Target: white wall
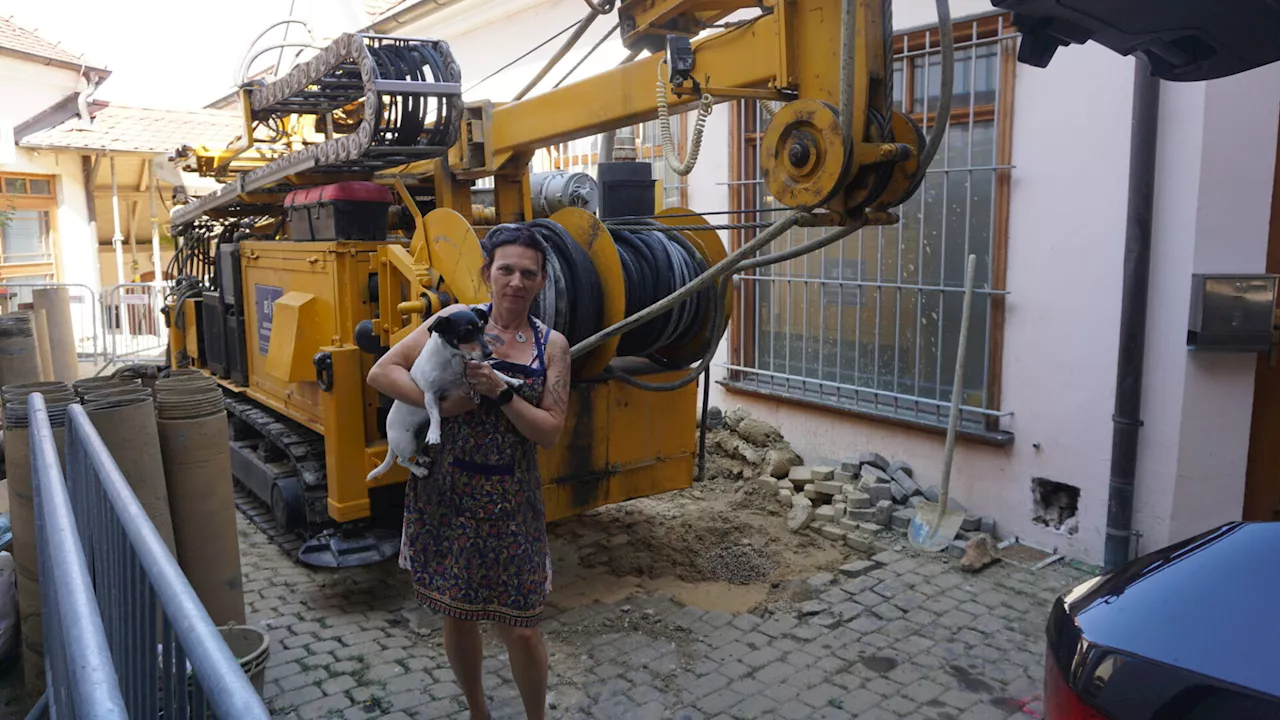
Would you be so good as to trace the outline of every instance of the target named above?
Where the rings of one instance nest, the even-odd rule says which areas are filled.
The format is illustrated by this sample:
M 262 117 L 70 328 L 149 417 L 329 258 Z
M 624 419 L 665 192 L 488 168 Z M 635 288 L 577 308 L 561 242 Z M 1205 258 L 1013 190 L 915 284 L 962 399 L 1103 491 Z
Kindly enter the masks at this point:
M 0 143 L 10 143 L 0 149 L 0 171 L 56 175 L 58 252 L 57 261 L 60 282 L 85 284 L 97 291 L 98 285 L 96 258 L 91 249 L 96 243 L 90 232 L 81 160 L 77 154 L 30 150 L 13 146 L 12 128 L 65 97 L 84 88 L 83 82 L 76 71 L 0 55 L 0 94 L 5 100 L 0 106 L 0 127 L 8 132 L 0 132 Z M 91 337 L 94 310 L 89 302 L 73 305 L 72 316 L 77 339 Z
M 1144 534 L 1141 548 L 1147 550 L 1188 537 L 1241 516 L 1252 409 L 1256 354 L 1189 352 L 1184 345 L 1192 273 L 1259 273 L 1265 271 L 1280 105 L 1280 67 L 1271 66 L 1209 83 L 1186 85 L 1165 83 L 1162 88 L 1161 117 L 1151 293 L 1152 314 L 1147 337 L 1148 366 L 1144 384 L 1144 416 L 1148 425 L 1142 430 L 1135 527 Z
M 12 126 L 27 119 L 68 95 L 84 87 L 76 71 L 0 54 L 0 92 L 5 101 L 0 104 L 0 122 Z
M 470 92 L 471 87 L 548 38 L 583 17 L 588 9 L 580 0 L 457 0 L 456 4 L 393 32 L 398 35 L 447 39 L 462 71 L 462 83 L 467 101 L 485 100 L 506 101 L 513 97 L 543 66 L 570 34 L 566 33 L 491 79 L 486 80 Z M 560 80 L 613 24 L 613 18 L 598 18 L 575 46 L 540 83 L 534 94 L 549 89 Z M 625 57 L 626 51 L 615 35 L 589 58 L 574 74 L 574 79 L 590 76 L 615 65 Z

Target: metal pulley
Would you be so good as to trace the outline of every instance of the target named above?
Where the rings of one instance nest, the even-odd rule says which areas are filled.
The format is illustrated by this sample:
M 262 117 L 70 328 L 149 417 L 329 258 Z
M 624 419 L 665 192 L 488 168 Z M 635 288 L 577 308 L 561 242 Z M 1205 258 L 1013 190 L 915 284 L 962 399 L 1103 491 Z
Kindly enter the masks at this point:
M 595 214 L 598 205 L 599 187 L 595 178 L 585 173 L 558 170 L 531 174 L 530 179 L 530 194 L 535 218 L 546 218 L 562 209 L 570 207 L 579 208 Z

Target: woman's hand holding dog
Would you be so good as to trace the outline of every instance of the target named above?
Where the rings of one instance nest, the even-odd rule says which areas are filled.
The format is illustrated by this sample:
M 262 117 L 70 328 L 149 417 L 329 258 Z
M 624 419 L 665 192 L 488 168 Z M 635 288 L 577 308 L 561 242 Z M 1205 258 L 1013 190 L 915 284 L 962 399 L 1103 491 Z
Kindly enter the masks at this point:
M 498 378 L 490 365 L 482 362 L 468 361 L 466 367 L 466 377 L 472 388 L 477 392 L 485 397 L 494 398 L 498 396 L 507 385 Z

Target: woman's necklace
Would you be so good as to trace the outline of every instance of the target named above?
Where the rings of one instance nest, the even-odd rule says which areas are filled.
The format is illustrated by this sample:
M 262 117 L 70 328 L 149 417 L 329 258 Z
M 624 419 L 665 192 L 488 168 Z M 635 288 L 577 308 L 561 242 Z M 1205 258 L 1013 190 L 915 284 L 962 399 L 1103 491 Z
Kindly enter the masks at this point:
M 523 344 L 528 340 L 523 330 L 513 332 L 516 341 Z M 495 322 L 490 318 L 489 322 L 497 329 L 505 333 L 512 333 L 513 331 L 503 327 Z

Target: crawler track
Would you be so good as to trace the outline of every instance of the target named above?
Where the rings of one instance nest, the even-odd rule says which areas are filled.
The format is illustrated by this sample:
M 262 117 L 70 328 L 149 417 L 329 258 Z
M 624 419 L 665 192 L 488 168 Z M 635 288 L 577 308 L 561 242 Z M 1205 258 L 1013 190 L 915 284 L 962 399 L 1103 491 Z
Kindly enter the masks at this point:
M 258 498 L 253 492 L 237 480 L 234 484 L 234 500 L 237 508 L 254 526 L 271 540 L 276 546 L 285 551 L 291 560 L 298 564 L 297 552 L 307 537 L 301 533 L 284 531 L 278 525 L 269 507 Z
M 263 533 L 296 561 L 298 548 L 310 537 L 333 525 L 327 514 L 327 491 L 324 442 L 323 437 L 306 427 L 265 408 L 247 398 L 227 392 L 224 401 L 232 419 L 232 437 L 237 440 L 254 439 L 260 443 L 260 455 L 271 460 L 281 469 L 276 478 L 294 476 L 302 490 L 301 507 L 293 509 L 306 519 L 303 529 L 295 531 L 285 530 L 268 504 L 241 481 L 235 482 L 235 500 L 237 508 Z

